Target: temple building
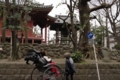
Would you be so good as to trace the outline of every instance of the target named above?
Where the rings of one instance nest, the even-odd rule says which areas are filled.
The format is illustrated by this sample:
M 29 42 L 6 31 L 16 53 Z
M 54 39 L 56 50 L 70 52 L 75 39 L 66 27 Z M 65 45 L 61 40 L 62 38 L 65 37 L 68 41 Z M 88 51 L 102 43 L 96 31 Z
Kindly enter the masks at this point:
M 48 31 L 47 33 L 47 27 L 54 23 L 56 19 L 57 18 L 54 18 L 48 15 L 53 8 L 53 6 L 51 5 L 46 5 L 42 4 L 38 7 L 34 7 L 28 16 L 27 27 L 29 28 L 28 33 L 28 43 L 46 43 L 47 41 L 47 35 Z M 40 35 L 36 37 L 34 33 L 33 32 L 33 26 L 37 26 L 38 25 L 40 27 L 41 31 L 40 30 L 41 34 Z M 6 35 L 5 33 L 6 37 L 6 41 L 9 42 L 11 42 L 12 37 L 10 36 L 12 36 L 11 31 L 12 30 L 6 29 Z M 3 21 L 1 17 L 0 20 L 0 43 L 2 39 L 2 32 L 3 22 L 1 21 Z M 18 32 L 18 39 L 22 38 L 20 37 L 22 36 L 20 32 Z M 25 36 L 23 36 L 22 43 L 26 42 L 25 41 Z M 44 33 L 45 31 L 44 35 L 45 33 L 44 37 L 45 36 L 43 39 L 43 28 L 45 28 L 44 31 L 45 29 Z
M 51 26 L 50 24 L 50 30 L 52 30 L 56 31 L 55 38 L 56 36 L 55 41 L 55 43 L 58 44 L 69 44 L 70 43 L 70 39 L 68 35 L 68 32 L 65 26 L 64 27 L 65 23 L 64 25 L 64 19 L 66 19 L 65 22 L 69 24 L 67 25 L 69 29 L 71 25 L 71 23 L 70 16 L 64 15 L 56 15 L 56 19 L 57 18 L 55 22 L 55 24 L 54 22 Z M 77 25 L 75 26 L 79 25 L 79 22 L 77 18 L 75 17 L 77 16 L 73 16 L 73 20 L 75 25 Z M 76 26 L 76 31 L 77 31 L 77 27 Z

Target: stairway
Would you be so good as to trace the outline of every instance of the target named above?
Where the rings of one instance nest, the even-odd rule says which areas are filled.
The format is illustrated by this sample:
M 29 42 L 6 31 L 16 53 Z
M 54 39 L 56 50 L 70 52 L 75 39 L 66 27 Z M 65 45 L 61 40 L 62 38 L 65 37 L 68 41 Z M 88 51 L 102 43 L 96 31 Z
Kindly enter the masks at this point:
M 31 65 L 27 65 L 24 63 L 11 63 L 7 62 L 9 63 L 0 63 L 0 80 L 30 80 L 30 74 L 32 70 L 35 67 Z M 97 75 L 96 68 L 95 64 L 76 64 L 76 67 L 77 73 L 75 73 L 74 80 L 98 80 Z M 120 64 L 101 64 L 99 65 L 100 71 L 101 80 L 120 80 Z M 60 63 L 62 64 L 59 63 L 58 65 L 63 69 L 64 69 L 64 64 Z

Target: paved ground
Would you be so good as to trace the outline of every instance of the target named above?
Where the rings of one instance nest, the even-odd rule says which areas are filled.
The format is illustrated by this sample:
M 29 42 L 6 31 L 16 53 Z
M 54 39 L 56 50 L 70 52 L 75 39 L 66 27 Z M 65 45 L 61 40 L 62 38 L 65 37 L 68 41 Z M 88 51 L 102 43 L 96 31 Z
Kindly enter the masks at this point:
M 17 63 L 15 64 L 19 63 L 17 64 L 21 63 L 25 63 L 24 59 L 22 59 L 15 61 L 10 61 L 7 59 L 0 59 L 0 63 Z M 98 63 L 101 64 L 120 64 L 120 62 L 114 61 L 116 60 L 111 60 L 111 62 L 103 62 L 102 60 L 98 60 Z M 79 64 L 95 64 L 95 60 L 89 60 L 87 59 L 83 62 Z M 54 62 L 59 63 L 65 63 L 65 59 L 52 59 Z

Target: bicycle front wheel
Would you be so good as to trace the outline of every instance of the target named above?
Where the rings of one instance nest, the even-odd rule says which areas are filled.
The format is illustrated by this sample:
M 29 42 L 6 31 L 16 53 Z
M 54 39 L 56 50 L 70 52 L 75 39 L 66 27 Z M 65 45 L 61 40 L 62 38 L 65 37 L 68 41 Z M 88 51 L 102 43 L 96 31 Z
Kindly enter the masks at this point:
M 44 72 L 42 78 L 42 80 L 63 80 L 63 71 L 62 70 L 59 66 L 55 65 L 51 65 L 53 66 L 49 66 Z
M 44 74 L 38 70 L 39 69 L 35 67 L 32 72 L 31 75 L 31 80 L 41 80 L 42 79 L 42 75 L 40 74 Z

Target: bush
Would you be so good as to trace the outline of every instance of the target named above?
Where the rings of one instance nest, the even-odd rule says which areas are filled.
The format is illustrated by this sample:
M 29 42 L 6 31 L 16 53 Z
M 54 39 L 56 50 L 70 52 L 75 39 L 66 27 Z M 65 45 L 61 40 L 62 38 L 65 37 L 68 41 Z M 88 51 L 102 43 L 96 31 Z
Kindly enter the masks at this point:
M 83 61 L 82 60 L 82 52 L 78 51 L 74 52 L 73 52 L 71 56 L 73 59 L 75 63 Z
M 2 54 L 0 52 L 0 59 L 2 59 Z
M 115 49 L 120 50 L 120 44 L 116 44 L 114 47 Z

